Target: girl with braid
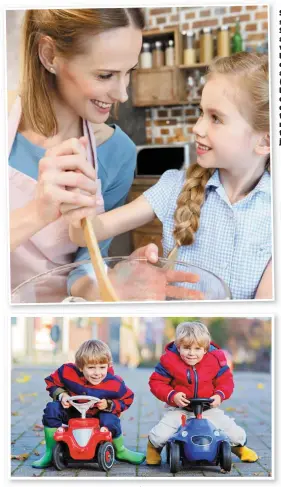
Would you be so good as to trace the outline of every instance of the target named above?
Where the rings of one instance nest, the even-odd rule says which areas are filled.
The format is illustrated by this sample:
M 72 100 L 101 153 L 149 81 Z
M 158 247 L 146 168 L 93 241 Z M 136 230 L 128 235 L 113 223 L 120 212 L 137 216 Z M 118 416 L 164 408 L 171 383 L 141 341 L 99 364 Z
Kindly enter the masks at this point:
M 213 272 L 226 282 L 230 289 L 233 299 L 272 299 L 272 262 L 271 193 L 270 161 L 268 57 L 264 55 L 243 52 L 227 57 L 215 58 L 209 67 L 200 105 L 201 114 L 193 130 L 195 136 L 197 152 L 197 161 L 185 170 L 170 170 L 165 172 L 157 183 L 136 200 L 118 209 L 94 217 L 94 223 L 98 239 L 102 240 L 133 229 L 152 221 L 157 216 L 163 225 L 163 241 L 164 257 L 177 250 L 177 259 Z M 70 238 L 79 245 L 85 245 L 81 228 L 78 208 L 62 205 L 61 211 L 70 223 Z

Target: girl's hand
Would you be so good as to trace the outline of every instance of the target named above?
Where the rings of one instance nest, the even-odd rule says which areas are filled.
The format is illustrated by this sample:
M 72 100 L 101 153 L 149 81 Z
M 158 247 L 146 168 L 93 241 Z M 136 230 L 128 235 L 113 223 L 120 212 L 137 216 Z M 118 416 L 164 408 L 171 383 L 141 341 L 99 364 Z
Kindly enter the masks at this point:
M 61 397 L 61 403 L 64 408 L 68 408 L 70 407 L 70 403 L 68 402 L 70 398 L 70 397 L 67 393 L 63 393 Z
M 175 394 L 173 398 L 173 400 L 178 407 L 183 407 L 187 406 L 190 402 L 186 397 L 186 394 L 182 392 L 178 392 L 180 393 Z
M 214 400 L 210 405 L 211 408 L 214 408 L 220 406 L 220 405 L 222 401 L 221 396 L 217 394 L 216 394 L 212 396 L 211 395 L 211 399 L 215 399 Z
M 79 139 L 74 138 L 66 140 L 57 146 L 46 151 L 45 155 L 39 162 L 39 172 L 35 198 L 38 213 L 46 225 L 58 219 L 61 215 L 61 204 L 67 204 L 90 209 L 95 206 L 95 194 L 96 190 L 95 177 L 95 171 L 91 164 L 87 161 L 85 147 L 87 143 L 86 136 Z
M 108 404 L 107 405 L 107 400 L 105 399 L 100 400 L 99 402 L 95 403 L 96 404 L 92 407 L 96 407 L 100 410 L 103 410 L 107 408 Z

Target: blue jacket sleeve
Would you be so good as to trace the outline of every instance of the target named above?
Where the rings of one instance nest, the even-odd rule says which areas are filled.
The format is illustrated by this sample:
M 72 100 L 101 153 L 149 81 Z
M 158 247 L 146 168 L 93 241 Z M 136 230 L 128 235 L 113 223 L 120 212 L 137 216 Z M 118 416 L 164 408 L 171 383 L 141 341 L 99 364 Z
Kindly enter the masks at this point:
M 99 163 L 99 177 L 101 180 L 102 190 L 104 201 L 105 211 L 109 211 L 124 204 L 133 181 L 136 162 L 136 149 L 135 145 L 127 135 L 117 126 L 114 135 L 101 146 L 97 148 Z M 71 287 L 76 280 L 86 275 L 93 274 L 92 264 L 82 264 L 69 273 L 67 284 L 68 294 L 71 295 Z M 73 262 L 77 262 L 90 259 L 88 249 L 84 247 L 78 249 Z M 108 250 L 111 243 L 112 239 L 108 239 L 98 243 L 103 257 L 108 256 Z

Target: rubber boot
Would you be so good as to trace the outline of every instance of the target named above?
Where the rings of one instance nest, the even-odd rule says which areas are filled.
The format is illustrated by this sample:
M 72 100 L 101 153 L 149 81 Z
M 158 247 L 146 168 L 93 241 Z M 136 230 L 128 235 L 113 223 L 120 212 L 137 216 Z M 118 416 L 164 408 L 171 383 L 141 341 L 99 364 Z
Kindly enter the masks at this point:
M 113 441 L 113 445 L 115 452 L 116 459 L 121 461 L 125 461 L 132 464 L 136 464 L 137 465 L 142 463 L 145 459 L 145 455 L 142 453 L 129 450 L 124 446 L 124 439 L 122 434 L 118 438 L 114 438 Z
M 235 446 L 231 447 L 232 454 L 233 453 L 240 458 L 242 462 L 250 462 L 248 463 L 256 462 L 258 459 L 259 458 L 256 452 L 246 446 Z
M 162 448 L 157 448 L 148 440 L 146 457 L 146 461 L 147 465 L 160 465 L 161 463 L 161 452 Z
M 45 438 L 46 446 L 46 451 L 43 457 L 37 461 L 33 462 L 32 467 L 37 468 L 44 468 L 50 466 L 52 463 L 52 457 L 53 447 L 55 446 L 56 442 L 54 439 L 54 434 L 58 428 L 54 428 L 44 427 Z

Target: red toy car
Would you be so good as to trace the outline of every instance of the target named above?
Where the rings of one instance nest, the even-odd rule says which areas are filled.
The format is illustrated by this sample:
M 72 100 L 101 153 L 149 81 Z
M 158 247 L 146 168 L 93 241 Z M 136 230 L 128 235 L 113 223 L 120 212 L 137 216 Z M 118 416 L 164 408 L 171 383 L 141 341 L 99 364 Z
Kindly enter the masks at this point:
M 105 427 L 100 427 L 98 418 L 86 418 L 86 411 L 101 399 L 90 396 L 72 396 L 69 400 L 70 404 L 76 408 L 81 414 L 81 418 L 73 418 L 69 420 L 68 426 L 60 426 L 53 436 L 57 443 L 54 448 L 53 453 L 53 463 L 58 470 L 62 470 L 66 468 L 69 463 L 76 463 L 80 464 L 92 462 L 97 463 L 102 470 L 107 471 L 112 467 L 115 458 L 111 432 Z M 83 400 L 87 402 L 79 403 L 74 401 Z

